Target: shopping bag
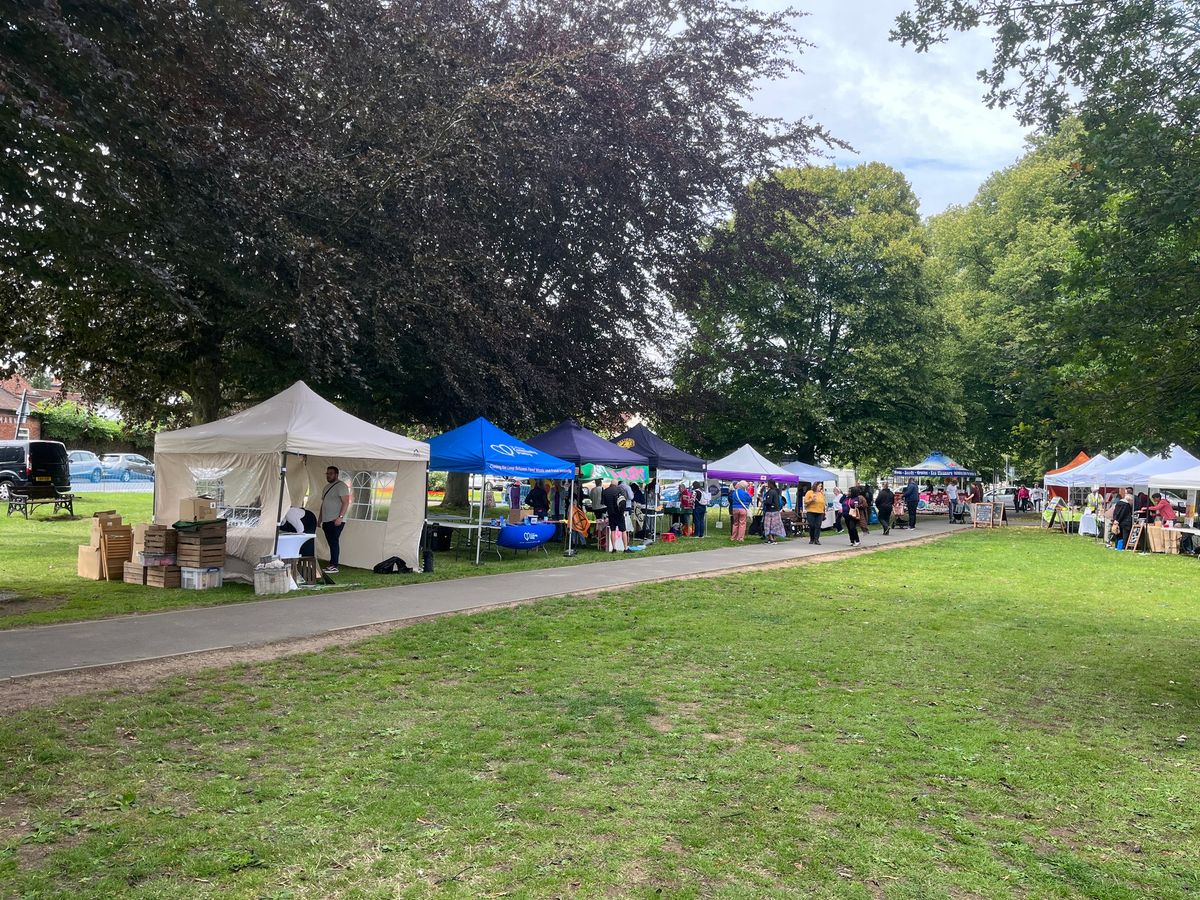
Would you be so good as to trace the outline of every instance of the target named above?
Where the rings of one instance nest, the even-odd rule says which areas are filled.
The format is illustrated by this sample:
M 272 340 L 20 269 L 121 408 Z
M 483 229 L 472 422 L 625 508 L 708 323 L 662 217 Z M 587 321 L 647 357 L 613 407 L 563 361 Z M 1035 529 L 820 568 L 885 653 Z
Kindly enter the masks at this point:
M 625 533 L 618 530 L 612 530 L 610 536 L 610 541 L 609 552 L 624 552 L 626 546 L 625 541 Z

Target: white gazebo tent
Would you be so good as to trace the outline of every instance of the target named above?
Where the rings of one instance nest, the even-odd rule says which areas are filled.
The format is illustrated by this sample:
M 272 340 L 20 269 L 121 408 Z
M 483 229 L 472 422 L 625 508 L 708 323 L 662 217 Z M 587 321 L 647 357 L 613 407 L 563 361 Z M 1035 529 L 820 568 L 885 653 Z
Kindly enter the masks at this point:
M 1200 466 L 1200 460 L 1178 445 L 1172 445 L 1163 454 L 1150 457 L 1135 466 L 1121 468 L 1109 467 L 1104 473 L 1108 486 L 1149 486 L 1153 476 L 1167 475 Z
M 288 505 L 305 506 L 317 513 L 326 484 L 326 467 L 336 465 L 351 488 L 351 502 L 341 540 L 341 562 L 352 567 L 369 567 L 393 555 L 419 569 L 420 538 L 424 517 L 428 445 L 374 426 L 341 410 L 299 381 L 278 395 L 234 415 L 204 425 L 158 434 L 155 440 L 156 483 L 154 513 L 155 523 L 172 524 L 178 519 L 179 501 L 190 496 L 210 496 L 217 500 L 220 513 L 228 522 L 226 578 L 248 580 L 259 557 L 273 553 L 281 511 Z M 323 536 L 317 534 L 318 554 L 328 552 Z
M 1167 489 L 1182 490 L 1186 492 L 1186 500 L 1189 511 L 1194 514 L 1197 508 L 1198 491 L 1200 493 L 1200 464 L 1188 468 L 1157 473 L 1149 475 L 1148 486 L 1151 491 Z M 1175 459 L 1175 453 L 1170 458 Z

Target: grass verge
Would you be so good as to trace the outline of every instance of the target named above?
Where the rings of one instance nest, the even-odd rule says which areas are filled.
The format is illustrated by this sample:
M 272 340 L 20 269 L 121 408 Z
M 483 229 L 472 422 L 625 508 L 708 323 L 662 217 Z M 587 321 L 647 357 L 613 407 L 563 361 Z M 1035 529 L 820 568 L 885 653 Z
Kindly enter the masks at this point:
M 151 520 L 152 494 L 96 493 L 84 495 L 76 504 L 77 519 L 52 515 L 43 509 L 28 519 L 0 516 L 0 629 L 94 619 L 126 614 L 243 602 L 256 599 L 251 586 L 231 583 L 217 590 L 199 591 L 160 589 L 114 582 L 94 582 L 76 576 L 77 546 L 88 541 L 91 515 L 95 511 L 115 509 L 129 524 Z M 368 570 L 343 567 L 336 577 L 339 586 L 323 590 L 334 591 L 401 585 L 407 583 L 601 562 L 619 564 L 625 555 L 603 554 L 592 548 L 582 548 L 574 558 L 563 558 L 561 545 L 549 544 L 547 553 L 516 554 L 507 550 L 502 561 L 492 557 L 479 567 L 463 553 L 457 560 L 452 552 L 436 553 L 433 574 L 377 575 Z M 654 544 L 638 555 L 661 555 L 709 549 L 729 545 L 727 530 L 713 530 L 707 538 Z
M 728 896 L 1184 898 L 1200 890 L 1200 815 L 1196 811 L 1200 568 L 1190 559 L 1109 553 L 1091 543 L 1031 529 L 1009 529 L 807 567 L 656 585 L 426 623 L 345 649 L 177 679 L 146 695 L 77 699 L 0 719 L 0 893 L 48 897 Z

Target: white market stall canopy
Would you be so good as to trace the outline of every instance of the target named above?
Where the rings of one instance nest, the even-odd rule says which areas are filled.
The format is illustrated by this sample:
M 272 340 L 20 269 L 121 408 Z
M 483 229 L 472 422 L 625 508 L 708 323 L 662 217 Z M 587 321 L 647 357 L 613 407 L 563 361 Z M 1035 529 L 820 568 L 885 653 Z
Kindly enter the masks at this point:
M 1108 486 L 1122 486 L 1149 485 L 1152 476 L 1165 476 L 1198 466 L 1200 466 L 1200 460 L 1177 445 L 1172 445 L 1164 454 L 1147 458 L 1144 462 L 1133 466 L 1119 468 L 1114 464 L 1105 471 L 1106 482 Z
M 1149 477 L 1148 485 L 1151 490 L 1170 489 L 1189 491 L 1200 490 L 1200 463 L 1192 467 L 1167 473 L 1153 474 Z
M 1089 486 L 1094 483 L 1093 475 L 1111 462 L 1109 458 L 1103 454 L 1097 454 L 1083 464 L 1067 470 L 1056 473 L 1047 473 L 1044 479 L 1044 484 L 1048 487 L 1060 487 L 1067 488 L 1081 486 Z
M 156 481 L 155 522 L 168 525 L 177 520 L 180 500 L 195 495 L 212 496 L 227 524 L 227 576 L 239 581 L 248 578 L 258 558 L 273 552 L 280 509 L 290 505 L 305 506 L 317 513 L 326 485 L 325 469 L 335 465 L 350 488 L 351 502 L 341 539 L 341 561 L 351 566 L 368 568 L 394 554 L 417 568 L 424 511 L 428 445 L 372 425 L 336 407 L 299 381 L 278 395 L 232 416 L 199 426 L 157 434 L 155 441 Z M 323 534 L 316 535 L 319 553 L 327 550 Z
M 770 478 L 782 483 L 795 484 L 800 480 L 798 476 L 770 461 L 747 443 L 727 456 L 709 463 L 707 468 L 708 478 L 732 481 L 740 480 L 757 481 L 766 478 Z
M 1091 481 L 1081 483 L 1077 482 L 1076 487 L 1085 484 L 1107 486 L 1119 486 L 1124 483 L 1118 479 L 1114 481 L 1114 475 L 1119 472 L 1142 464 L 1147 461 L 1147 456 L 1136 448 L 1131 448 L 1103 465 L 1090 470 Z M 1080 468 L 1077 472 L 1081 471 L 1083 467 Z
M 266 401 L 228 417 L 203 425 L 157 434 L 155 441 L 155 452 L 222 453 L 233 452 L 267 453 L 383 459 L 428 460 L 430 454 L 428 445 L 368 423 L 342 410 L 310 389 L 304 382 L 300 381 Z

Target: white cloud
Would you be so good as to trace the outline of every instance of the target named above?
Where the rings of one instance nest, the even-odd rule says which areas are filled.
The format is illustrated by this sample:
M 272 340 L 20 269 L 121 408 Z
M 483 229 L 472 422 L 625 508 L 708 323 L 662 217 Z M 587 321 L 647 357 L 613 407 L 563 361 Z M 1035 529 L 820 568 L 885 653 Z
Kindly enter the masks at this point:
M 988 174 L 1015 161 L 1021 155 L 1026 133 L 1007 110 L 989 110 L 982 101 L 983 89 L 975 74 L 990 61 L 991 49 L 988 37 L 975 33 L 953 35 L 950 41 L 922 55 L 887 40 L 896 15 L 907 7 L 905 0 L 800 0 L 809 15 L 797 21 L 799 33 L 815 45 L 798 59 L 804 71 L 785 81 L 765 83 L 752 104 L 761 113 L 795 119 L 810 116 L 854 147 L 858 154 L 836 151 L 832 156 L 840 165 L 879 160 L 905 172 L 921 201 L 923 214 L 934 214 L 953 204 L 968 202 Z M 789 5 L 775 0 L 756 0 L 757 8 L 775 10 Z

